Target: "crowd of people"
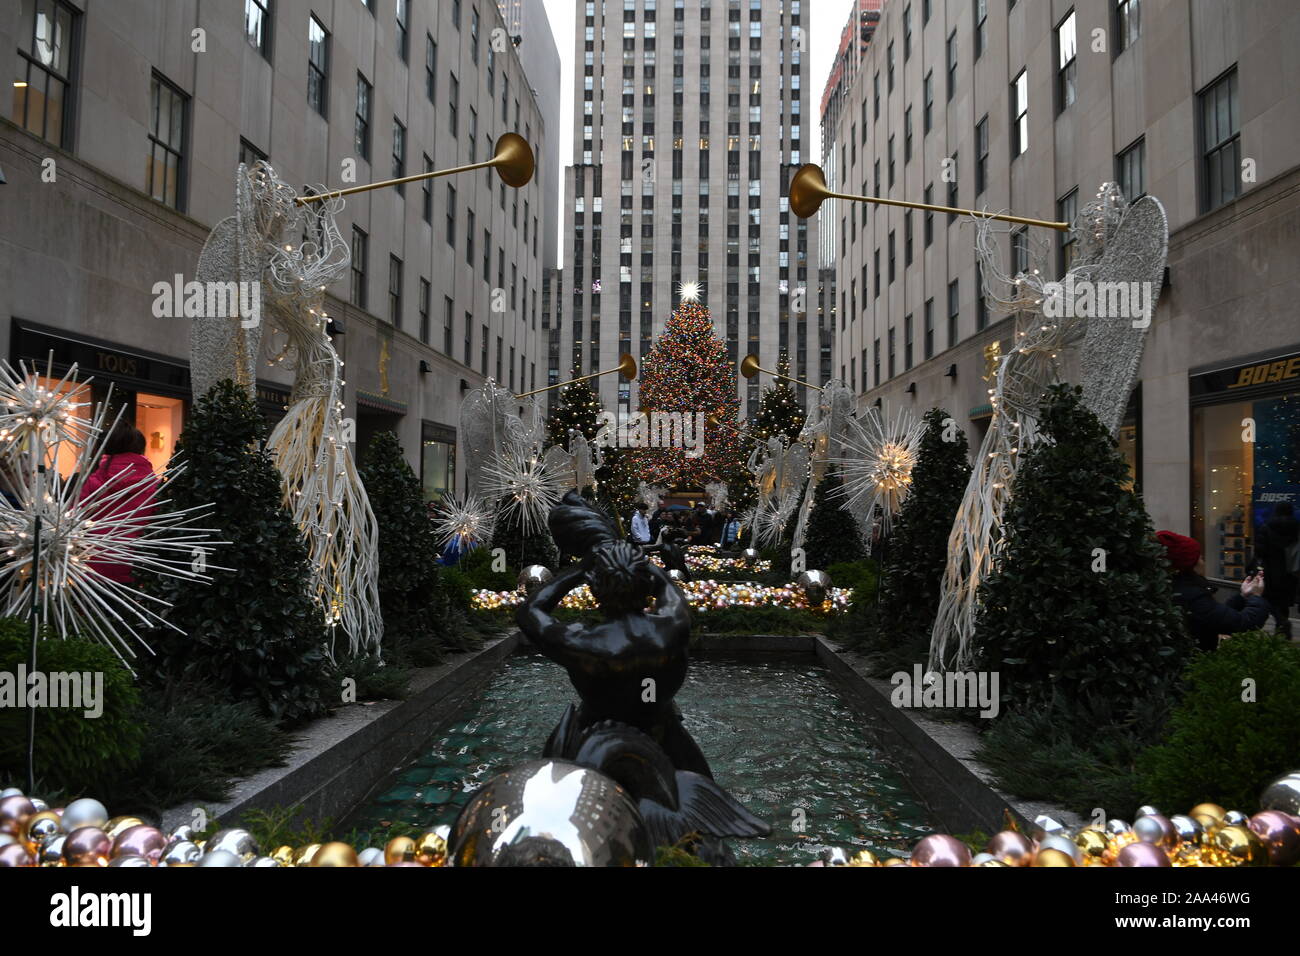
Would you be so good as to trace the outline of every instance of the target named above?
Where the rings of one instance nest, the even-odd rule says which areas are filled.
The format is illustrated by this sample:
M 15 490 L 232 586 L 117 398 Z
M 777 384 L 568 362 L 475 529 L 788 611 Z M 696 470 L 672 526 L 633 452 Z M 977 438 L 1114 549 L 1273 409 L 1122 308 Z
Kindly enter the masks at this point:
M 691 579 L 685 560 L 685 549 L 694 545 L 712 545 L 727 549 L 736 547 L 740 533 L 739 519 L 734 512 L 710 507 L 698 501 L 693 508 L 669 506 L 661 496 L 652 515 L 648 502 L 638 501 L 631 516 L 629 538 L 630 542 L 647 553 L 660 555 L 668 569 L 678 571 L 685 580 Z

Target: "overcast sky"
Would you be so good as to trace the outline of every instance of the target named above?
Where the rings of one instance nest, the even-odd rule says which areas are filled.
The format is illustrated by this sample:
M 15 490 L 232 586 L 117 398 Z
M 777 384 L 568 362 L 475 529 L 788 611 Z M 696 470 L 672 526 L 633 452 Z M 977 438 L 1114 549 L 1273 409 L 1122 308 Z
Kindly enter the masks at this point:
M 804 161 L 820 162 L 821 152 L 820 106 L 822 93 L 837 49 L 841 32 L 852 9 L 853 0 L 804 0 L 804 21 L 809 33 L 810 53 L 810 79 L 804 115 L 811 121 L 813 148 L 805 152 Z M 565 168 L 572 163 L 573 88 L 575 59 L 574 39 L 575 21 L 580 0 L 543 0 L 561 60 L 561 115 L 560 162 Z M 671 10 L 671 0 L 661 3 L 661 9 Z M 561 222 L 554 225 L 562 232 L 564 226 Z M 616 0 L 607 0 L 612 6 L 619 6 Z

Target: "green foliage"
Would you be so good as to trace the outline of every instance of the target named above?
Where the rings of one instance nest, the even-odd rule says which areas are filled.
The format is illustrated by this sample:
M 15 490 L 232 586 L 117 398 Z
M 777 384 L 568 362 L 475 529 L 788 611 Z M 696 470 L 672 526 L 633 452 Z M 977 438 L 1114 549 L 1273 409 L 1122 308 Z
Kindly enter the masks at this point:
M 692 610 L 692 632 L 698 634 L 761 634 L 778 635 L 820 633 L 826 625 L 828 617 L 803 610 L 770 606 L 716 608 L 703 612 Z
M 711 866 L 691 852 L 682 844 L 671 846 L 660 846 L 656 848 L 656 856 L 654 864 L 657 867 L 706 867 Z
M 224 801 L 231 796 L 233 782 L 265 768 L 284 765 L 293 739 L 259 711 L 256 702 L 221 700 L 189 687 L 169 702 L 158 695 L 146 696 L 139 714 L 146 735 L 137 763 L 123 767 L 111 784 L 95 795 L 116 811 L 159 815 L 168 808 L 187 801 Z
M 1263 631 L 1235 635 L 1212 653 L 1196 653 L 1185 673 L 1186 692 L 1170 716 L 1164 741 L 1150 750 L 1139 761 L 1150 802 L 1177 813 L 1206 800 L 1248 812 L 1256 809 L 1261 792 L 1272 778 L 1300 766 L 1300 647 Z M 1254 699 L 1243 700 L 1246 680 L 1254 682 Z
M 395 663 L 387 654 L 382 662 L 375 655 L 361 654 L 341 659 L 333 672 L 336 685 L 341 687 L 344 679 L 355 680 L 357 701 L 391 700 L 402 699 L 406 696 L 406 688 L 413 673 L 411 668 Z M 426 650 L 436 652 L 436 644 L 427 643 L 417 646 L 415 654 L 404 653 L 391 655 L 403 661 L 410 661 L 417 666 L 434 666 L 442 657 L 428 658 L 423 656 Z
M 751 432 L 759 441 L 766 442 L 770 437 L 781 436 L 787 444 L 796 440 L 804 424 L 805 413 L 793 387 L 782 378 L 776 378 L 763 391 L 760 406 L 751 426 Z M 789 354 L 782 352 L 778 360 L 776 371 L 783 376 L 790 376 Z
M 878 582 L 878 565 L 872 560 L 864 558 L 860 560 L 839 562 L 829 565 L 826 570 L 834 587 L 853 590 L 853 602 L 869 602 L 874 600 Z
M 886 629 L 877 632 L 875 643 L 885 646 L 919 648 L 928 644 L 939 601 L 942 581 L 947 561 L 949 534 L 970 476 L 966 435 L 953 424 L 951 431 L 944 426 L 951 419 L 945 409 L 933 408 L 923 417 L 926 427 L 912 474 L 912 484 L 886 545 L 885 568 L 882 575 L 879 606 L 881 619 L 890 623 Z M 944 441 L 945 431 L 952 440 Z
M 507 570 L 495 571 L 491 568 L 495 560 L 491 549 L 479 547 L 474 549 L 462 558 L 457 566 L 473 588 L 497 591 L 513 590 L 517 583 L 520 568 L 512 572 L 507 565 Z
M 281 503 L 281 477 L 262 447 L 267 426 L 246 391 L 228 380 L 218 384 L 194 406 L 175 452 L 186 468 L 167 483 L 164 493 L 172 510 L 210 504 L 203 526 L 216 529 L 215 539 L 231 542 L 217 547 L 208 560 L 211 585 L 140 572 L 141 588 L 173 605 L 163 614 L 182 634 L 160 629 L 151 639 L 156 651 L 155 676 L 162 683 L 188 682 L 215 689 L 236 699 L 254 700 L 264 712 L 290 726 L 327 712 L 326 635 L 322 611 L 308 592 L 310 570 L 306 548 L 289 511 Z
M 1097 806 L 1110 816 L 1128 819 L 1137 806 L 1150 802 L 1142 786 L 1138 766 L 1143 752 L 1157 736 L 1168 704 L 1167 698 L 1155 696 L 1129 704 L 1113 704 L 1100 697 L 1058 701 L 1049 709 L 1003 715 L 983 735 L 976 756 L 991 771 L 1000 787 L 1022 798 L 1048 801 L 1089 817 Z
M 813 507 L 807 522 L 804 546 L 808 570 L 826 569 L 833 564 L 860 561 L 866 557 L 855 518 L 841 507 L 843 500 L 839 493 L 843 483 L 837 469 L 831 468 L 814 490 Z
M 384 622 L 384 657 L 391 663 L 411 663 L 426 667 L 441 660 L 441 649 L 454 644 L 449 638 L 456 611 L 453 599 L 442 586 L 437 565 L 438 550 L 436 533 L 419 480 L 403 456 L 395 433 L 383 430 L 374 436 L 360 473 L 379 527 L 379 599 Z
M 103 713 L 91 720 L 84 715 L 91 705 L 83 698 L 83 707 L 74 708 L 37 705 L 34 767 L 45 792 L 54 790 L 94 794 L 123 766 L 137 761 L 146 734 L 135 714 L 140 698 L 132 677 L 110 648 L 98 643 L 79 639 L 62 640 L 46 634 L 37 646 L 37 670 L 47 676 L 46 694 L 53 690 L 48 681 L 57 674 L 73 674 L 79 687 L 84 687 L 80 675 L 90 673 L 93 694 L 96 675 L 103 675 L 96 703 Z M 21 700 L 0 704 L 0 776 L 26 787 L 29 708 L 9 705 L 24 703 L 31 687 L 16 687 L 18 667 L 29 663 L 31 624 L 18 618 L 0 618 L 0 673 L 12 675 L 14 693 L 23 695 Z
M 248 831 L 262 852 L 268 854 L 281 846 L 299 847 L 314 844 L 329 842 L 333 824 L 331 820 L 318 821 L 302 815 L 302 804 L 288 807 L 277 806 L 264 810 L 249 810 L 240 817 L 239 825 Z M 223 821 L 214 821 L 202 837 L 211 836 L 217 829 L 231 825 Z
M 559 555 L 546 529 L 525 534 L 518 518 L 509 519 L 500 516 L 496 523 L 490 548 L 504 548 L 507 565 L 514 570 L 515 576 L 526 566 L 537 564 L 553 569 L 559 565 Z
M 1082 403 L 1080 389 L 1060 385 L 1051 387 L 1040 411 L 1041 439 L 1025 454 L 1004 519 L 1005 543 L 993 574 L 982 583 L 979 593 L 978 644 L 982 648 L 984 669 L 1000 671 L 1004 707 L 1021 711 L 1062 699 L 1101 697 L 1131 705 L 1146 696 L 1165 694 L 1189 648 L 1180 615 L 1172 601 L 1172 588 L 1163 551 L 1139 496 L 1127 488 L 1129 471 L 1108 431 Z M 1094 563 L 1104 554 L 1105 570 Z

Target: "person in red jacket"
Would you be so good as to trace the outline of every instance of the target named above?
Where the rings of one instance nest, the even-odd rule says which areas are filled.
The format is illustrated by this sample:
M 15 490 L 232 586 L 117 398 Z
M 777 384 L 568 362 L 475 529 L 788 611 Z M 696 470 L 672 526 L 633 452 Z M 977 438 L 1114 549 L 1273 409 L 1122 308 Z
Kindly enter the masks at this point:
M 142 519 L 152 516 L 158 483 L 149 460 L 144 456 L 145 438 L 140 430 L 122 420 L 113 430 L 105 443 L 104 452 L 96 469 L 86 480 L 81 495 L 83 502 L 93 495 L 104 502 L 102 513 L 97 516 L 101 520 L 108 517 L 125 516 Z M 134 582 L 130 565 L 114 562 L 91 562 L 91 567 L 112 580 L 128 585 Z

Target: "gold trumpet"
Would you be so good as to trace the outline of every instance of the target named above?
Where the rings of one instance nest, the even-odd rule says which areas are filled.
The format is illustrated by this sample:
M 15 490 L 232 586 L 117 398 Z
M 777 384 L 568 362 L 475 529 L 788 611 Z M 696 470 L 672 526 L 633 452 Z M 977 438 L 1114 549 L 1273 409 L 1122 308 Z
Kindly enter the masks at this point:
M 800 168 L 791 180 L 788 189 L 789 206 L 799 218 L 808 218 L 815 214 L 825 200 L 831 198 L 961 215 L 977 216 L 1012 223 L 1044 227 L 1064 231 L 1070 230 L 1070 223 L 1043 220 L 928 204 L 835 192 L 827 188 L 822 168 L 815 164 L 807 164 Z
M 515 399 L 520 399 L 616 372 L 621 373 L 628 381 L 635 380 L 637 373 L 637 365 L 633 356 L 627 352 L 620 356 L 620 362 L 617 367 L 578 377 L 568 381 L 547 386 L 517 395 Z
M 493 158 L 479 163 L 443 170 L 433 171 L 298 198 L 297 202 L 304 205 L 312 202 L 428 179 L 457 174 L 485 168 L 495 168 L 502 181 L 511 188 L 521 188 L 531 180 L 535 169 L 535 161 L 532 149 L 524 138 L 515 133 L 505 133 L 497 141 Z
M 784 375 L 760 366 L 757 355 L 749 354 L 744 357 L 740 364 L 740 372 L 746 378 L 752 378 L 759 372 L 763 372 L 777 378 L 793 382 L 819 391 L 823 391 L 823 388 L 793 377 Z

